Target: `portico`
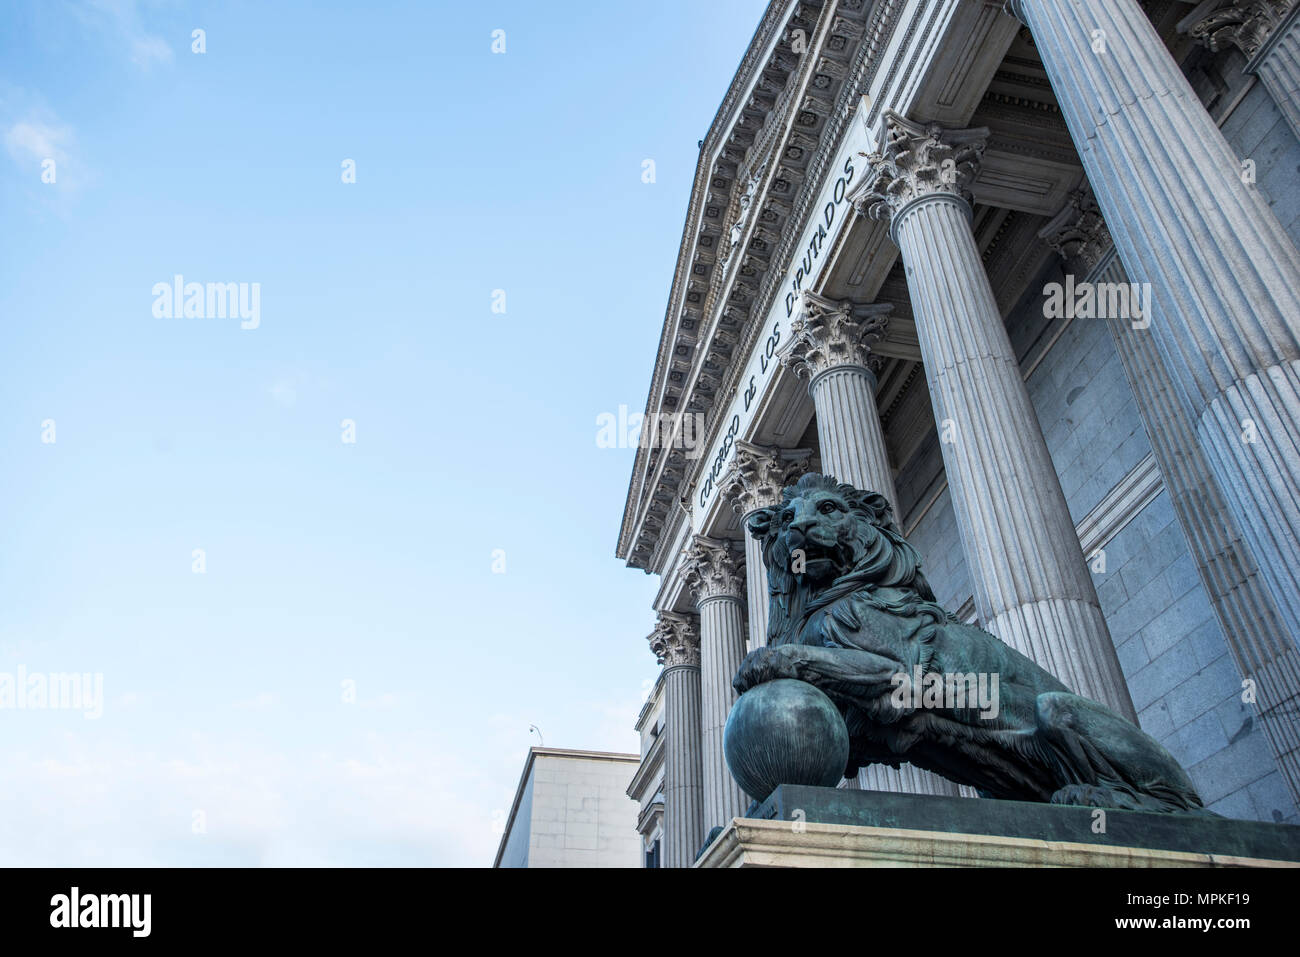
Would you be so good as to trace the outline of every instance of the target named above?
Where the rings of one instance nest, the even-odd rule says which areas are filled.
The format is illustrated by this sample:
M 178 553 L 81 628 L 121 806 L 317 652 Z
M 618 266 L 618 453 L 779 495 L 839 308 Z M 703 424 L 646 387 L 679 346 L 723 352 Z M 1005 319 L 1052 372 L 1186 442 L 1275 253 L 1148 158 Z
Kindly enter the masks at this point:
M 1293 815 L 1300 796 L 1300 724 L 1277 709 L 1294 694 L 1297 638 L 1241 637 L 1243 621 L 1300 618 L 1300 504 L 1300 422 L 1300 252 L 1256 186 L 1245 184 L 1224 133 L 1192 89 L 1210 54 L 1184 21 L 1201 6 L 1169 2 L 832 0 L 771 4 L 704 144 L 646 413 L 703 413 L 705 455 L 689 461 L 668 447 L 639 449 L 617 550 L 629 564 L 662 577 L 655 607 L 663 623 L 698 622 L 699 669 L 665 685 L 670 735 L 675 701 L 698 726 L 671 739 L 665 774 L 666 863 L 684 866 L 691 842 L 748 806 L 725 768 L 720 735 L 734 697 L 729 682 L 746 650 L 767 641 L 767 574 L 744 520 L 807 470 L 882 493 L 906 535 L 918 542 L 941 604 L 1022 652 L 1077 689 L 1187 751 L 1189 772 L 1213 776 L 1214 760 L 1250 763 L 1252 787 Z M 1048 308 L 1048 287 L 1056 278 L 1149 287 L 1152 319 L 1110 339 L 1105 322 Z M 1234 685 L 1257 672 L 1270 697 L 1268 733 L 1210 752 L 1186 728 L 1231 714 Z M 904 763 L 899 770 L 875 764 L 847 787 L 957 795 L 956 785 Z M 1210 568 L 1211 540 L 1231 541 L 1251 574 L 1235 576 L 1235 599 Z M 1272 42 L 1256 101 L 1285 88 L 1288 34 Z M 1190 415 L 1186 429 L 1157 432 L 1148 388 Z M 1076 253 L 1110 247 L 1126 275 L 1079 268 Z M 1078 212 L 1089 187 L 1109 237 L 1085 236 Z M 1211 692 L 1174 679 L 1189 656 L 1217 683 Z M 1133 376 L 1126 341 L 1140 335 L 1147 355 L 1143 382 Z M 1219 712 L 1195 711 L 1196 695 L 1214 694 Z M 1278 135 L 1295 136 L 1276 104 Z M 799 53 L 790 44 L 796 30 L 809 40 Z M 1247 419 L 1259 441 L 1241 441 Z

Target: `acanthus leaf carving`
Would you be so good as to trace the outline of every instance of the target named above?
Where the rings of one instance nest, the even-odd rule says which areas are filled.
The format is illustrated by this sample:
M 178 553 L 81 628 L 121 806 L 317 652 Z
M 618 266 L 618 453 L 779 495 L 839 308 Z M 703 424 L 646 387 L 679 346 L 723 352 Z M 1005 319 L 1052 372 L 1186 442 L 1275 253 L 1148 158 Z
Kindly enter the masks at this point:
M 1295 4 L 1297 0 L 1236 0 L 1214 10 L 1185 31 L 1195 40 L 1212 52 L 1216 53 L 1235 45 L 1249 59 L 1254 57 Z
M 1102 213 L 1090 190 L 1082 188 L 1071 192 L 1066 204 L 1037 235 L 1071 265 L 1086 273 L 1093 269 L 1113 244 Z
M 670 612 L 660 612 L 654 631 L 647 637 L 651 650 L 659 664 L 668 667 L 685 665 L 698 667 L 700 663 L 700 637 L 698 617 Z
M 877 372 L 881 361 L 871 348 L 888 332 L 888 316 L 893 307 L 889 303 L 857 304 L 849 300 L 834 300 L 806 291 L 802 293 L 800 315 L 791 323 L 791 340 L 779 358 L 798 375 L 806 375 L 811 379 L 833 368 L 848 365 L 860 365 Z
M 914 200 L 936 194 L 949 194 L 972 202 L 970 186 L 978 174 L 989 135 L 988 128 L 952 130 L 935 123 L 916 123 L 888 109 L 885 113 L 880 146 L 875 152 L 864 155 L 874 174 L 853 199 L 854 206 L 860 213 L 876 220 L 887 221 L 901 208 Z
M 721 493 L 728 498 L 737 514 L 744 516 L 759 508 L 774 507 L 780 503 L 782 489 L 809 471 L 813 454 L 811 449 L 785 449 L 757 445 L 737 440 L 735 457 L 720 484 Z
M 734 545 L 728 541 L 696 535 L 684 556 L 686 581 L 699 603 L 718 597 L 744 598 L 744 568 L 743 559 Z

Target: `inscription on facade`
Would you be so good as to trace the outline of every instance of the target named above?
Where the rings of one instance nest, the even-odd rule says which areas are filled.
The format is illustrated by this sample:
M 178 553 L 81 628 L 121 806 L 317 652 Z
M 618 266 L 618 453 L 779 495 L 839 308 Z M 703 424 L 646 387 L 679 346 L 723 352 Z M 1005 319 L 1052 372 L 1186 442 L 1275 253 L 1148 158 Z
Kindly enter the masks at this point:
M 692 519 L 696 531 L 734 452 L 736 442 L 750 422 L 757 401 L 771 376 L 791 318 L 799 305 L 804 284 L 815 277 L 823 264 L 822 256 L 837 232 L 849 218 L 845 213 L 850 207 L 845 201 L 859 173 L 856 157 L 868 135 L 861 122 L 854 122 L 840 151 L 839 174 L 823 192 L 815 219 L 807 226 L 797 253 L 800 259 L 791 262 L 782 286 L 788 290 L 783 298 L 774 303 L 768 314 L 766 332 L 751 357 L 739 393 L 729 409 L 726 430 L 719 438 L 707 459 L 707 471 L 700 477 Z

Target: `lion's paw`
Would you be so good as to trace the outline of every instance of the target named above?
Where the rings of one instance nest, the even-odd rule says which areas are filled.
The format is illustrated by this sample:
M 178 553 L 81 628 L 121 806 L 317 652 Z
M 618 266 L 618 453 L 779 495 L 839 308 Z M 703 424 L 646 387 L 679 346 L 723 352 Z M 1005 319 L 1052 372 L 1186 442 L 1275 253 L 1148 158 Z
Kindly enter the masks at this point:
M 745 656 L 733 681 L 733 686 L 737 692 L 742 694 L 751 688 L 763 683 L 781 678 L 793 677 L 790 658 L 778 647 L 759 647 Z

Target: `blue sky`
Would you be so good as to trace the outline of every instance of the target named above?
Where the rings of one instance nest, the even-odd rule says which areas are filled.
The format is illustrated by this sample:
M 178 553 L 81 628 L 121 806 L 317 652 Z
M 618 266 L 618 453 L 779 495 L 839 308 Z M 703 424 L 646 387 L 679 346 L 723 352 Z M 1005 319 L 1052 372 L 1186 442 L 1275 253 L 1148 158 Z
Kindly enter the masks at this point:
M 102 673 L 103 716 L 26 707 L 0 709 L 0 864 L 489 864 L 536 724 L 550 746 L 635 750 L 632 723 L 657 668 L 645 642 L 657 582 L 612 556 L 634 451 L 597 447 L 597 415 L 644 406 L 698 148 L 764 8 L 761 2 L 296 4 L 53 0 L 0 5 L 0 449 L 0 492 L 6 505 L 0 560 L 0 673 Z M 156 318 L 153 287 L 179 274 L 192 281 L 259 284 L 260 323 L 248 330 L 234 318 Z M 193 29 L 205 30 L 206 53 L 191 52 Z M 505 30 L 505 54 L 492 53 L 492 31 Z M 341 182 L 345 159 L 355 161 L 356 183 Z M 655 161 L 655 182 L 643 182 L 643 160 Z

